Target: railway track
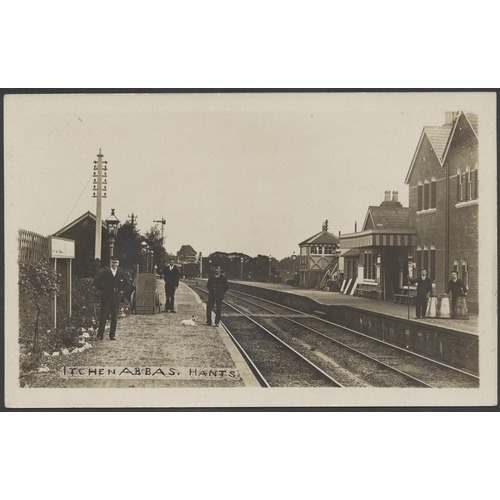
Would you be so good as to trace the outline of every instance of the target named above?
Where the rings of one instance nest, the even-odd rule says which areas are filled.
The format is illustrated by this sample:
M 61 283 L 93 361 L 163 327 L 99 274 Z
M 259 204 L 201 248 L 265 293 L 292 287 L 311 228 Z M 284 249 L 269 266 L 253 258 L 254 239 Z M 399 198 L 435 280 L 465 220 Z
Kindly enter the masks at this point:
M 237 322 L 243 315 L 256 325 L 279 339 L 330 376 L 342 387 L 412 387 L 431 388 L 446 387 L 461 388 L 478 387 L 480 379 L 476 376 L 354 331 L 328 321 L 243 292 L 230 291 L 226 296 L 225 304 L 236 312 L 225 315 L 225 322 L 237 346 L 241 335 L 243 345 L 239 346 L 240 350 L 248 349 L 249 363 L 258 362 L 266 348 L 251 333 L 243 334 L 248 328 Z M 296 370 L 292 362 L 285 365 L 273 363 L 266 369 L 273 368 L 279 372 Z M 206 291 L 198 287 L 193 287 L 202 297 L 206 296 Z M 299 379 L 293 383 L 300 383 Z
M 303 355 L 260 323 L 235 306 L 225 301 L 225 305 L 233 312 L 225 312 L 223 325 L 249 365 L 262 387 L 344 387 L 341 383 L 315 363 Z M 208 296 L 208 292 L 196 287 L 192 287 L 199 293 L 202 299 Z
M 274 323 L 284 322 L 291 324 L 288 328 L 289 334 L 300 336 L 303 329 L 316 332 L 320 336 L 344 345 L 415 379 L 421 382 L 424 386 L 436 388 L 477 388 L 479 384 L 479 376 L 456 368 L 416 353 L 411 352 L 378 339 L 373 338 L 319 317 L 304 313 L 273 302 L 240 292 L 231 291 L 231 300 L 247 301 L 248 305 L 278 316 Z

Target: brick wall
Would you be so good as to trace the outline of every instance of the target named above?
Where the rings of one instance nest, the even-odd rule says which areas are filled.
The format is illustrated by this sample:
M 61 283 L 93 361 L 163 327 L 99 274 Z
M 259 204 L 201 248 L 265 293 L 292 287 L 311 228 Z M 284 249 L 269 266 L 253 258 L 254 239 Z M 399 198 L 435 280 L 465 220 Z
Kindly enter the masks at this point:
M 478 140 L 463 114 L 459 119 L 454 139 L 450 146 L 446 159 L 450 176 L 450 214 L 449 273 L 453 267 L 454 261 L 458 261 L 459 278 L 464 279 L 462 271 L 462 261 L 467 261 L 468 267 L 468 280 L 469 290 L 467 300 L 469 309 L 474 312 L 479 310 L 478 297 L 478 205 L 474 200 L 459 204 L 457 185 L 457 173 L 458 169 L 465 171 L 466 167 L 476 167 L 478 160 Z
M 446 181 L 445 172 L 440 163 L 427 136 L 424 136 L 420 149 L 417 155 L 415 165 L 409 181 L 409 191 L 410 221 L 411 226 L 416 228 L 417 236 L 417 248 L 421 248 L 422 262 L 421 268 L 424 261 L 423 256 L 424 248 L 427 247 L 428 257 L 430 263 L 430 251 L 432 247 L 435 251 L 436 259 L 435 280 L 438 294 L 445 292 L 446 275 L 445 264 L 445 237 L 446 195 Z M 418 211 L 418 184 L 432 181 L 436 180 L 436 208 Z M 417 277 L 421 269 L 416 269 Z
M 468 279 L 469 291 L 467 300 L 470 312 L 478 312 L 478 204 L 471 201 L 457 205 L 457 170 L 477 166 L 478 154 L 478 140 L 465 116 L 461 113 L 445 160 L 445 167 L 441 166 L 428 138 L 424 136 L 417 155 L 414 167 L 408 182 L 409 187 L 410 226 L 416 228 L 417 236 L 417 245 L 423 252 L 426 245 L 429 250 L 434 246 L 436 253 L 436 285 L 438 294 L 445 292 L 455 260 L 458 261 L 459 276 L 462 280 L 462 262 L 466 260 L 468 267 Z M 436 181 L 436 209 L 418 211 L 418 182 L 432 181 L 433 177 Z M 446 183 L 447 167 L 449 174 L 449 246 L 448 269 L 446 259 Z

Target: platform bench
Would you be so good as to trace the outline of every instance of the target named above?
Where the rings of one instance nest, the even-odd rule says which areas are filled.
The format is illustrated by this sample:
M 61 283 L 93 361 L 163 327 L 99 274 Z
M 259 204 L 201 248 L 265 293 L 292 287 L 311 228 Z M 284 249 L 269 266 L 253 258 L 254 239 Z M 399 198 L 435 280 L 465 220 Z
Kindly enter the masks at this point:
M 404 286 L 400 291 L 401 292 L 393 295 L 393 299 L 394 303 L 397 303 L 404 304 L 408 305 L 408 300 L 410 301 L 410 305 L 413 304 L 414 296 L 415 296 L 416 286 L 410 286 L 408 291 L 408 286 Z M 408 292 L 410 292 L 410 296 L 409 294 Z
M 359 283 L 356 290 L 356 294 L 359 296 L 369 298 L 376 298 L 376 292 L 378 285 L 377 283 L 365 283 L 361 282 L 363 283 Z

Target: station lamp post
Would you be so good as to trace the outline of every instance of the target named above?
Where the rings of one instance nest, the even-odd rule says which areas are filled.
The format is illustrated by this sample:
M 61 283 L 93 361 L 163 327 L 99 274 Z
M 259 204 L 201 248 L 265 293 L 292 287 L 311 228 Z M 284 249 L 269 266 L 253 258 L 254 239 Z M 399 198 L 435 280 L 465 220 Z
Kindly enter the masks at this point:
M 240 271 L 240 279 L 243 280 L 243 269 L 244 257 L 240 257 L 241 268 Z
M 151 249 L 149 253 L 150 253 L 150 272 L 153 272 L 154 268 L 154 251 Z
M 141 246 L 141 252 L 143 256 L 145 264 L 146 271 L 147 271 L 148 265 L 148 254 L 147 256 L 148 249 L 148 245 L 146 241 L 142 241 Z M 143 267 L 143 271 L 144 273 L 144 269 Z
M 269 283 L 271 283 L 272 279 L 272 257 L 273 256 L 269 255 Z
M 293 281 L 293 285 L 297 284 L 296 283 L 295 277 L 296 275 L 295 261 L 296 259 L 295 250 L 292 255 L 293 267 L 293 275 L 292 277 Z
M 108 231 L 110 246 L 110 257 L 114 256 L 114 245 L 118 230 L 118 226 L 120 222 L 118 218 L 116 217 L 115 213 L 115 209 L 111 209 L 111 214 L 106 221 Z

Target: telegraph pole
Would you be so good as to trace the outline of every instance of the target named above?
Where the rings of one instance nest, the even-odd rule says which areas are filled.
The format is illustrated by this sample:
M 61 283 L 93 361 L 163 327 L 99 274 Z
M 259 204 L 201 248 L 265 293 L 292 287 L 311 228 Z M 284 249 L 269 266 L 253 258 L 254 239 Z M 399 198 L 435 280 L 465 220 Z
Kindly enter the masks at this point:
M 132 212 L 132 214 L 127 216 L 129 217 L 131 221 L 132 227 L 135 227 L 136 220 L 138 219 L 138 215 L 137 215 Z
M 102 230 L 102 214 L 101 199 L 107 197 L 107 161 L 102 161 L 103 156 L 100 147 L 97 161 L 94 161 L 94 169 L 93 178 L 94 176 L 93 196 L 96 200 L 96 221 L 95 244 L 95 259 L 101 260 Z

